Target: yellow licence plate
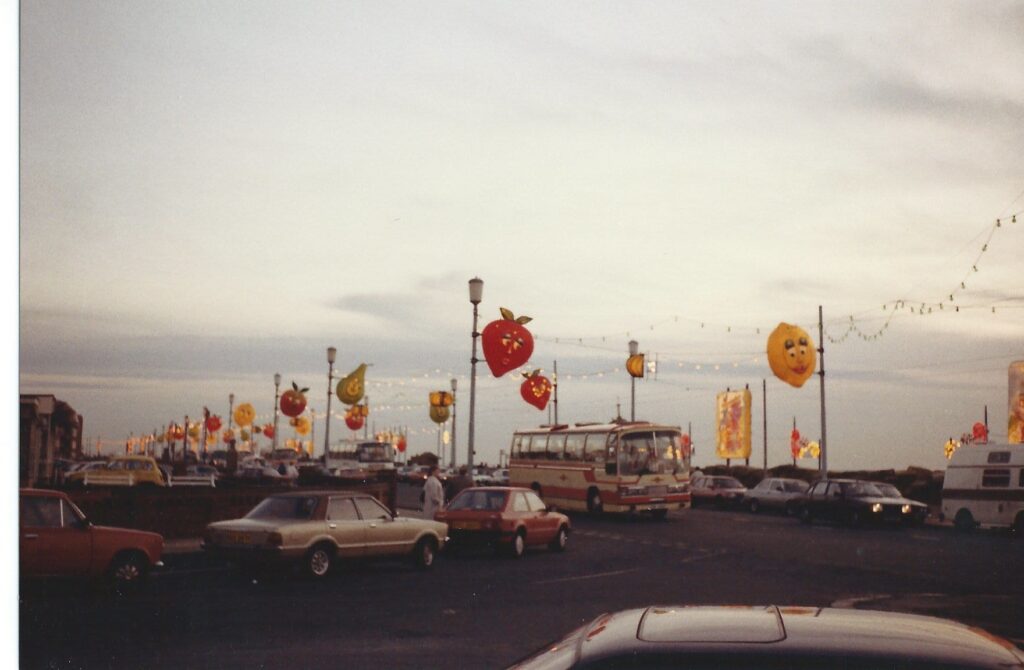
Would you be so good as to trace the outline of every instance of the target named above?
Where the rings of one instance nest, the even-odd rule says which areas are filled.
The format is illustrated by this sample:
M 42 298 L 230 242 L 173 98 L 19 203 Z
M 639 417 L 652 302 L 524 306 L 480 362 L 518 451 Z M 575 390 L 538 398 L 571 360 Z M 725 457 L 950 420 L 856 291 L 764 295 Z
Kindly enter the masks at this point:
M 247 544 L 251 541 L 251 537 L 248 533 L 240 532 L 229 532 L 226 538 L 227 542 L 233 544 Z
M 463 530 L 475 530 L 480 528 L 480 523 L 473 521 L 458 521 L 453 523 L 453 528 Z

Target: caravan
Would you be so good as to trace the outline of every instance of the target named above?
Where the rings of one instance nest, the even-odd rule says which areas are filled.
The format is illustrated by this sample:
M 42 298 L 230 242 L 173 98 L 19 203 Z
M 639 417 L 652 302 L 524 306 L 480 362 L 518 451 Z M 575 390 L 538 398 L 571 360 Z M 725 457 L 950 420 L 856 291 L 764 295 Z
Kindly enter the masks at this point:
M 962 446 L 953 453 L 945 475 L 942 496 L 942 513 L 944 518 L 951 519 L 958 530 L 968 531 L 976 527 L 1011 527 L 1017 535 L 1024 536 L 1024 444 L 1001 445 L 993 444 Z

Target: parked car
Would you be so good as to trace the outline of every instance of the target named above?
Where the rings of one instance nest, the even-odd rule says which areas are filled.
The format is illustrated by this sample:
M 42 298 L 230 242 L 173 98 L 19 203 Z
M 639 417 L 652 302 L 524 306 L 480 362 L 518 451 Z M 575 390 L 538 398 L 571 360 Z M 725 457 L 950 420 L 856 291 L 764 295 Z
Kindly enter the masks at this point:
M 337 560 L 402 556 L 410 557 L 420 568 L 429 568 L 447 540 L 446 525 L 434 521 L 400 518 L 368 494 L 346 491 L 301 491 L 268 496 L 243 518 L 208 524 L 201 547 L 210 554 L 228 559 L 247 571 L 267 569 L 284 564 L 298 564 L 309 576 L 323 579 Z
M 93 525 L 64 492 L 50 490 L 20 489 L 19 551 L 21 576 L 27 578 L 53 577 L 104 578 L 123 591 L 141 582 L 153 568 L 162 566 L 163 537 L 157 533 Z
M 695 507 L 701 504 L 713 504 L 719 507 L 724 507 L 738 505 L 742 500 L 747 491 L 746 487 L 735 478 L 728 476 L 714 476 L 698 474 L 691 478 L 691 505 Z
M 875 482 L 850 479 L 831 479 L 816 482 L 801 499 L 799 505 L 799 516 L 803 522 L 808 523 L 818 519 L 840 522 L 852 526 L 857 526 L 867 523 L 888 523 L 921 524 L 927 516 L 929 510 L 925 504 L 904 498 L 900 495 L 894 496 L 884 493 Z
M 212 465 L 200 464 L 190 465 L 186 467 L 186 475 L 193 477 L 212 477 L 217 480 L 220 476 L 220 471 Z
M 784 510 L 787 515 L 794 515 L 801 498 L 809 488 L 809 484 L 799 479 L 777 478 L 765 478 L 755 486 L 747 491 L 743 499 L 743 505 L 753 513 L 756 513 L 762 509 L 769 509 Z
M 492 474 L 492 479 L 493 485 L 500 486 L 508 486 L 510 481 L 509 474 L 509 469 L 505 468 L 495 470 Z
M 166 486 L 167 482 L 156 460 L 152 456 L 131 455 L 115 457 L 109 460 L 103 468 L 95 468 L 83 469 L 67 474 L 64 481 L 70 486 L 96 485 L 117 486 Z
M 545 545 L 556 551 L 565 551 L 571 526 L 568 517 L 549 508 L 533 490 L 513 487 L 475 487 L 462 490 L 435 518 L 447 524 L 451 547 L 488 545 L 517 558 L 522 556 L 528 546 Z
M 861 670 L 871 668 L 1024 668 L 1024 654 L 1009 642 L 979 629 L 945 619 L 900 613 L 809 607 L 732 607 L 701 606 L 664 606 L 633 609 L 602 615 L 512 666 L 519 669 L 620 668 L 844 668 Z

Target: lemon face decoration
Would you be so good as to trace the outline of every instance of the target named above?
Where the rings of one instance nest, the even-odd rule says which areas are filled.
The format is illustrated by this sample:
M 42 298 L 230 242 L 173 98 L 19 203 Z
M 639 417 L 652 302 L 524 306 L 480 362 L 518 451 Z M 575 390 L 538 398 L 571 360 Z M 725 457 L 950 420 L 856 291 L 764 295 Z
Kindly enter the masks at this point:
M 429 413 L 431 419 L 436 423 L 441 424 L 448 420 L 450 413 L 449 407 L 444 406 L 431 406 Z
M 626 370 L 633 378 L 643 378 L 645 369 L 644 354 L 636 354 L 628 358 L 626 364 Z
M 807 332 L 798 326 L 781 322 L 769 336 L 767 344 L 767 358 L 772 371 L 779 379 L 797 388 L 801 387 L 814 372 L 816 357 L 814 345 Z
M 255 411 L 253 406 L 248 403 L 242 403 L 234 410 L 234 421 L 240 426 L 246 426 L 251 425 L 255 417 Z
M 340 380 L 336 388 L 336 392 L 339 399 L 344 403 L 348 405 L 353 405 L 363 398 L 364 392 L 365 372 L 368 365 L 362 364 L 347 376 Z

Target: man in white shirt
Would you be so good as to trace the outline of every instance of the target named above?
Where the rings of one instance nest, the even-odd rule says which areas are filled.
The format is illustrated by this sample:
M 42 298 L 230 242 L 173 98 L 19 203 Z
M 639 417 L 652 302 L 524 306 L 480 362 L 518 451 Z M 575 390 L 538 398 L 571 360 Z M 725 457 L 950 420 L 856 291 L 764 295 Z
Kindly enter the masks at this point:
M 429 475 L 424 484 L 424 490 L 423 517 L 427 519 L 433 520 L 435 515 L 444 504 L 444 492 L 442 484 L 438 476 L 439 469 L 437 465 L 431 467 Z

